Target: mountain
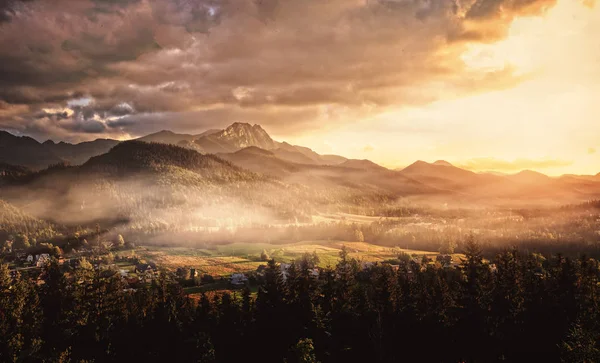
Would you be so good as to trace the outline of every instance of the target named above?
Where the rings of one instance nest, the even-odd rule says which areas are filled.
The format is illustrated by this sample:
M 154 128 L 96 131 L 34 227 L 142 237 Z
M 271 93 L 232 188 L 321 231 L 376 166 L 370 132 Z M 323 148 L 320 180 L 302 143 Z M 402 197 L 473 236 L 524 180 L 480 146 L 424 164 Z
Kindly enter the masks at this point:
M 250 218 L 249 213 L 255 213 L 258 219 L 263 202 L 278 207 L 290 199 L 289 190 L 281 190 L 281 183 L 238 167 L 213 155 L 203 155 L 192 150 L 172 145 L 134 141 L 118 143 L 109 152 L 92 158 L 81 166 L 56 167 L 29 175 L 19 183 L 12 183 L 7 187 L 0 188 L 0 197 L 38 218 L 54 221 L 60 224 L 86 224 L 100 221 L 104 224 L 125 223 L 143 226 L 188 223 L 197 226 L 218 215 Z
M 306 164 L 325 165 L 338 165 L 349 159 L 344 157 L 336 155 L 321 155 L 315 152 L 311 149 L 306 147 L 296 145 L 292 145 L 286 142 L 281 142 L 277 143 L 282 156 L 285 155 L 284 152 L 295 153 L 288 155 L 293 155 L 298 153 L 304 156 L 301 161 L 297 156 L 295 156 L 296 162 L 301 162 Z M 290 158 L 291 161 L 295 161 L 294 160 Z
M 20 137 L 16 136 L 4 131 L 0 131 L 0 163 L 5 163 L 13 165 L 21 165 L 36 170 L 43 169 L 53 164 L 68 163 L 77 165 L 85 162 L 91 157 L 105 153 L 120 141 L 107 139 L 99 139 L 92 141 L 73 144 L 63 142 L 55 143 L 50 140 L 41 143 L 29 137 L 24 136 Z
M 239 167 L 276 178 L 287 184 L 298 185 L 310 188 L 313 192 L 322 193 L 332 198 L 336 195 L 347 193 L 370 198 L 377 195 L 385 199 L 399 196 L 418 195 L 440 192 L 434 188 L 430 187 L 366 160 L 348 160 L 340 165 L 319 165 L 312 163 L 298 163 L 280 158 L 278 154 L 282 150 L 271 151 L 253 147 L 249 147 L 233 153 L 216 154 L 221 158 L 229 161 Z
M 63 142 L 55 143 L 53 141 L 49 140 L 43 143 L 46 148 L 63 160 L 71 164 L 77 165 L 82 164 L 87 161 L 90 157 L 106 153 L 113 147 L 119 143 L 119 141 L 110 139 L 98 139 L 93 141 L 76 144 L 72 144 Z
M 137 141 L 127 141 L 119 144 L 111 149 L 108 153 L 94 157 L 80 167 L 79 171 L 104 171 L 118 175 L 130 175 L 137 172 L 147 172 L 164 173 L 168 168 L 170 172 L 179 171 L 192 172 L 203 177 L 204 181 L 209 180 L 215 181 L 224 180 L 234 181 L 255 180 L 257 176 L 247 172 L 213 155 L 203 155 L 192 150 L 166 144 L 154 143 L 148 143 Z
M 199 145 L 195 145 L 194 142 L 195 140 L 203 137 L 212 135 L 219 132 L 224 131 L 219 129 L 211 129 L 196 135 L 188 134 L 182 134 L 173 132 L 169 130 L 164 130 L 141 137 L 137 139 L 137 141 L 150 142 L 161 143 L 165 144 L 178 145 L 184 147 L 201 151 L 202 149 Z
M 210 133 L 195 139 L 195 143 L 208 153 L 215 153 L 234 152 L 246 147 L 253 146 L 269 150 L 275 148 L 275 143 L 268 134 L 260 125 L 251 125 L 247 123 L 242 123 L 236 122 L 229 126 L 225 129 L 217 132 Z
M 119 143 L 106 153 L 92 158 L 81 166 L 61 166 L 30 174 L 5 188 L 0 188 L 0 197 L 38 218 L 69 225 L 110 225 L 122 223 L 133 228 L 167 229 L 172 227 L 197 229 L 206 226 L 217 226 L 224 221 L 234 224 L 288 222 L 308 218 L 320 210 L 332 210 L 393 200 L 395 192 L 399 195 L 418 193 L 422 185 L 406 180 L 383 168 L 381 172 L 332 166 L 293 163 L 279 158 L 271 151 L 252 146 L 221 155 L 203 154 L 174 145 L 128 141 Z
M 400 174 L 414 179 L 437 188 L 450 190 L 463 189 L 483 181 L 495 178 L 495 176 L 478 174 L 471 171 L 465 170 L 454 166 L 448 162 L 440 161 L 433 163 L 428 163 L 420 160 L 399 171 Z
M 348 159 L 337 166 L 348 168 L 371 170 L 381 171 L 389 169 L 387 169 L 369 160 L 363 159 L 364 160 L 352 159 Z
M 139 141 L 160 143 L 176 145 L 182 141 L 192 141 L 197 137 L 189 134 L 180 134 L 167 130 L 163 130 L 158 132 L 141 137 L 135 140 Z
M 224 129 L 211 129 L 199 134 L 182 134 L 164 130 L 138 138 L 136 141 L 176 145 L 205 154 L 216 154 L 233 153 L 250 146 L 273 151 L 279 159 L 299 164 L 330 165 L 339 165 L 348 159 L 335 155 L 320 155 L 309 148 L 290 144 L 286 142 L 276 142 L 270 136 L 260 125 L 254 125 L 236 122 Z M 42 169 L 52 164 L 66 163 L 77 165 L 83 164 L 92 157 L 106 153 L 121 141 L 106 139 L 98 139 L 93 141 L 76 144 L 48 140 L 42 144 L 29 137 L 18 137 L 6 132 L 0 132 L 0 161 L 8 164 L 25 166 L 35 170 Z
M 348 160 L 347 158 L 337 155 L 325 154 L 327 155 L 321 155 L 321 160 L 327 165 L 338 165 Z
M 47 167 L 48 165 L 60 163 L 65 161 L 42 144 L 32 138 L 25 136 L 16 136 L 4 131 L 0 131 L 0 162 L 13 165 L 20 165 L 35 169 L 41 169 Z
M 197 152 L 205 154 L 206 152 L 201 146 L 197 144 L 193 141 L 187 140 L 181 140 L 175 145 L 188 149 L 193 150 Z
M 219 195 L 226 184 L 230 194 L 241 193 L 248 197 L 256 192 L 243 189 L 254 183 L 264 184 L 268 180 L 287 190 L 303 189 L 313 198 L 317 195 L 331 203 L 339 197 L 346 202 L 363 198 L 395 198 L 413 196 L 444 198 L 457 198 L 463 201 L 547 199 L 548 201 L 597 198 L 600 193 L 600 176 L 565 175 L 559 178 L 552 178 L 537 172 L 526 170 L 513 175 L 474 172 L 457 167 L 446 161 L 440 160 L 430 163 L 418 161 L 400 170 L 389 170 L 369 160 L 348 159 L 335 155 L 321 155 L 306 147 L 274 141 L 261 126 L 244 123 L 235 123 L 222 130 L 209 130 L 200 134 L 180 134 L 165 130 L 128 142 L 104 139 L 76 144 L 48 141 L 41 144 L 30 137 L 19 137 L 0 131 L 0 182 L 5 186 L 26 182 L 53 195 L 70 195 L 72 186 L 93 183 L 95 188 L 104 181 L 112 183 L 138 178 L 151 185 L 173 186 L 172 194 L 179 188 L 204 188 L 200 194 L 213 190 Z M 58 166 L 33 173 L 25 169 L 15 169 L 15 163 L 35 170 L 63 162 L 82 166 L 78 167 Z M 135 183 L 144 193 L 146 184 Z M 217 195 L 205 196 L 209 200 Z
M 438 160 L 434 162 L 433 165 L 437 165 L 444 166 L 452 167 L 453 165 L 450 163 L 446 161 L 442 160 Z
M 251 146 L 232 153 L 217 154 L 217 156 L 232 163 L 237 166 L 248 170 L 282 179 L 293 173 L 298 172 L 302 169 L 302 166 L 284 159 L 278 158 L 273 151 L 264 150 L 254 146 Z
M 273 154 L 279 158 L 291 162 L 301 164 L 316 164 L 314 159 L 311 158 L 300 152 L 292 150 L 281 148 L 277 148 L 279 149 L 272 150 Z
M 195 135 L 195 139 L 201 138 L 202 137 L 211 135 L 222 131 L 222 129 L 209 129 L 199 134 Z
M 521 202 L 534 201 L 540 202 L 547 201 L 552 203 L 576 200 L 583 200 L 597 198 L 600 193 L 600 183 L 589 179 L 569 177 L 553 178 L 538 172 L 526 170 L 510 175 L 486 173 L 476 173 L 456 167 L 445 161 L 438 161 L 434 163 L 429 163 L 418 161 L 400 171 L 400 173 L 426 185 L 444 190 L 448 192 L 458 193 L 471 200 L 482 201 L 494 201 L 503 203 L 521 201 Z
M 574 179 L 579 180 L 596 181 L 600 181 L 600 175 L 583 175 L 569 174 L 565 174 L 559 177 L 562 180 Z
M 518 173 L 506 176 L 507 178 L 516 182 L 527 184 L 538 184 L 538 185 L 550 183 L 553 179 L 548 176 L 541 173 L 529 170 L 524 170 Z
M 290 152 L 297 153 L 304 155 L 306 159 L 311 161 L 310 164 L 322 164 L 321 156 L 309 148 L 290 144 L 286 142 L 279 142 L 278 145 L 279 149 Z

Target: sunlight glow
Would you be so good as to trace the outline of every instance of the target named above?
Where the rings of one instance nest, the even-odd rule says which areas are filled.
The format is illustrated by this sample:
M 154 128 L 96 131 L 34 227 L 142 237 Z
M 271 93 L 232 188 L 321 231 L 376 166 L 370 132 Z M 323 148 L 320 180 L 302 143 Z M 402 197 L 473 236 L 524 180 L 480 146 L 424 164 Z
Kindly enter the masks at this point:
M 326 141 L 335 151 L 354 158 L 368 158 L 387 166 L 396 167 L 407 165 L 416 159 L 433 160 L 442 159 L 465 165 L 469 159 L 511 160 L 540 160 L 533 169 L 555 175 L 563 173 L 596 173 L 600 160 L 600 154 L 587 152 L 600 147 L 600 123 L 597 117 L 600 112 L 600 36 L 600 7 L 591 7 L 579 1 L 561 0 L 543 16 L 517 18 L 513 23 L 505 40 L 490 44 L 469 44 L 462 57 L 466 68 L 465 78 L 474 73 L 485 73 L 513 69 L 517 85 L 504 89 L 473 90 L 469 95 L 453 98 L 454 84 L 443 84 L 439 87 L 447 94 L 438 101 L 426 105 L 387 111 L 351 126 L 312 139 L 306 138 L 301 141 L 318 149 Z M 369 140 L 374 149 L 366 153 L 364 140 Z M 555 166 L 547 160 L 556 160 Z

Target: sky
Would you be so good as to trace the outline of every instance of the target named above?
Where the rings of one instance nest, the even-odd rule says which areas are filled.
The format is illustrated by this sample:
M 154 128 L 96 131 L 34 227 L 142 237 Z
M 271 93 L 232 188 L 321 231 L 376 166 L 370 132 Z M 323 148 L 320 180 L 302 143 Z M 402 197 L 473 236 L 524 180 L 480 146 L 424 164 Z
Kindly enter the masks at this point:
M 77 142 L 103 138 L 129 139 L 165 129 L 192 134 L 238 122 L 260 123 L 275 139 L 307 146 L 320 153 L 372 160 L 390 168 L 404 167 L 417 159 L 431 161 L 442 159 L 476 171 L 516 172 L 526 168 L 554 175 L 566 173 L 593 174 L 600 172 L 600 49 L 600 6 L 589 0 L 46 0 L 1 0 L 0 13 L 0 129 L 45 140 Z

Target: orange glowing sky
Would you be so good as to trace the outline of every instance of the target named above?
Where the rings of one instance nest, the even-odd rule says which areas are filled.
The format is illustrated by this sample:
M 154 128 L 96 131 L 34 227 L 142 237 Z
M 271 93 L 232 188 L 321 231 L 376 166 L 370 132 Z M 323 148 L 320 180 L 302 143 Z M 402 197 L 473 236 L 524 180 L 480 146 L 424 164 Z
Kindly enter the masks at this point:
M 600 22 L 600 7 L 571 0 L 561 0 L 544 15 L 517 18 L 512 22 L 506 39 L 490 44 L 470 44 L 464 47 L 461 58 L 467 69 L 492 72 L 512 67 L 523 79 L 515 85 L 506 89 L 477 91 L 467 95 L 453 95 L 453 84 L 435 84 L 443 96 L 438 101 L 419 107 L 400 107 L 330 131 L 311 133 L 292 139 L 297 143 L 307 145 L 323 153 L 337 153 L 356 158 L 369 158 L 389 167 L 401 167 L 417 159 L 432 161 L 443 159 L 474 170 L 492 170 L 512 172 L 524 169 L 538 170 L 550 174 L 576 173 L 593 174 L 600 172 Z

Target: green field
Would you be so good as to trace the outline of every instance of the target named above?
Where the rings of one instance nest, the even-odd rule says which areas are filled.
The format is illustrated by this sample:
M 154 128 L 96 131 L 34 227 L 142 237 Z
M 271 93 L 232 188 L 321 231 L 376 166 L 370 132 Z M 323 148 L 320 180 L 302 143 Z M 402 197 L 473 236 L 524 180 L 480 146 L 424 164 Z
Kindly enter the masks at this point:
M 175 269 L 179 267 L 194 268 L 201 274 L 209 274 L 215 276 L 227 276 L 237 272 L 255 271 L 257 267 L 267 263 L 260 260 L 261 253 L 264 251 L 278 262 L 290 262 L 301 257 L 306 253 L 312 254 L 316 252 L 319 257 L 319 267 L 333 266 L 337 263 L 342 246 L 346 247 L 350 257 L 365 262 L 379 262 L 395 258 L 402 252 L 422 258 L 423 254 L 434 258 L 437 252 L 410 250 L 394 247 L 382 247 L 363 242 L 333 241 L 304 241 L 299 243 L 285 244 L 251 243 L 236 243 L 216 246 L 212 249 L 206 249 L 179 247 L 143 247 L 137 251 L 139 256 L 169 269 Z

